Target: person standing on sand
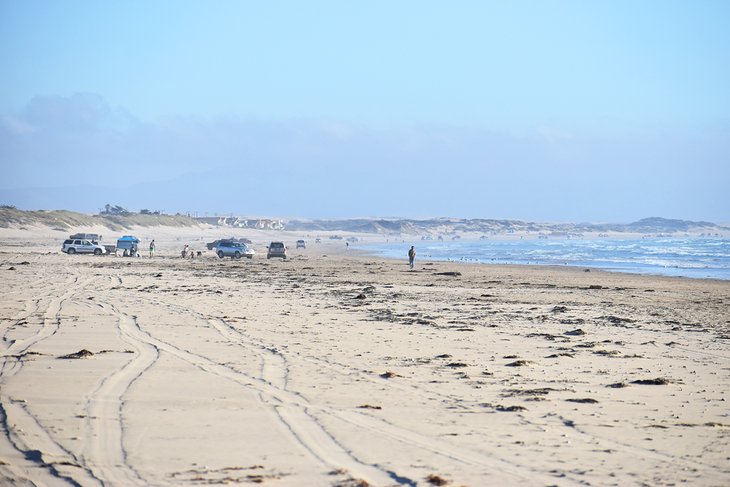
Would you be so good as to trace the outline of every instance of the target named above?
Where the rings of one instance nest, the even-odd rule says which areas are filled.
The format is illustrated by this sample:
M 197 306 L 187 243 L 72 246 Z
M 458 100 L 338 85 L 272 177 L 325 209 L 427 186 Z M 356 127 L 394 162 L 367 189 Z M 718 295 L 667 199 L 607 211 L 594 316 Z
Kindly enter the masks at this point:
M 415 260 L 416 252 L 414 246 L 411 246 L 410 250 L 408 252 L 409 261 L 410 269 L 413 269 Z
M 150 242 L 149 249 L 149 255 L 151 259 L 154 255 L 155 249 L 155 243 L 154 239 Z

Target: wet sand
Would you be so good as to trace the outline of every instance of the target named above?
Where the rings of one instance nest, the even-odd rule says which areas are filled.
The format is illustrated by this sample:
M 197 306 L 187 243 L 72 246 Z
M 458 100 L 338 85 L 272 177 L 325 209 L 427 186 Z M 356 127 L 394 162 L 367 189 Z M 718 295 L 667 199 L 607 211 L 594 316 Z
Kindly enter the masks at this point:
M 390 261 L 344 252 L 328 243 L 290 252 L 289 261 L 267 260 L 259 248 L 254 260 L 218 260 L 209 251 L 193 261 L 177 258 L 174 241 L 154 259 L 63 255 L 54 246 L 23 248 L 0 244 L 0 430 L 0 485 L 187 485 L 260 483 L 279 486 L 496 485 L 730 485 L 730 282 L 630 275 L 566 268 L 473 265 L 417 261 L 413 272 L 404 261 Z

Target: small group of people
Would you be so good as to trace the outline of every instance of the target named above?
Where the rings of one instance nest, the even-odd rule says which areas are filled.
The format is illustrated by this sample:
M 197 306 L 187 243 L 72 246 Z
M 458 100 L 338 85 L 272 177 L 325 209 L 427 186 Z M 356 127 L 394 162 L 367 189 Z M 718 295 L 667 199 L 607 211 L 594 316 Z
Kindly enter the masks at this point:
M 139 254 L 137 246 L 133 245 L 128 249 L 124 249 L 122 255 L 124 257 L 139 257 Z
M 181 252 L 182 258 L 194 258 L 196 253 L 195 251 L 191 250 L 188 244 L 186 244 Z M 139 257 L 138 249 L 136 245 L 132 245 L 132 247 L 128 250 L 125 249 L 124 256 L 134 256 Z M 152 239 L 149 244 L 149 258 L 153 258 L 155 254 L 156 250 L 156 244 L 154 239 Z M 198 257 L 202 253 L 198 252 Z
M 132 243 L 129 248 L 125 248 L 122 255 L 125 257 L 140 257 L 138 245 Z M 149 256 L 151 259 L 154 255 L 155 249 L 155 242 L 153 238 L 149 245 Z
M 181 257 L 184 258 L 188 258 L 188 257 L 192 259 L 195 257 L 195 251 L 194 251 L 190 249 L 188 244 L 186 244 L 181 252 Z M 200 255 L 200 252 L 197 254 Z
M 186 244 L 181 252 L 182 258 L 191 258 L 191 259 L 195 257 L 195 252 L 189 248 L 189 244 Z M 149 257 L 152 258 L 154 257 L 156 250 L 156 244 L 154 239 L 152 239 L 149 244 Z M 139 256 L 137 252 L 136 246 L 133 246 L 130 255 L 134 255 Z M 125 256 L 127 255 L 127 251 L 125 249 Z M 197 254 L 200 255 L 200 253 Z

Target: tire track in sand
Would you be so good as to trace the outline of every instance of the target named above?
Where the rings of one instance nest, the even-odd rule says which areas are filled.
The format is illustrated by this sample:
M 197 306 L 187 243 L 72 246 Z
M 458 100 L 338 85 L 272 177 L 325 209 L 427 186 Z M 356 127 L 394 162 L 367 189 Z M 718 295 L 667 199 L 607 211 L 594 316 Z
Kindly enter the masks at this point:
M 249 350 L 260 356 L 262 360 L 261 373 L 261 379 L 273 386 L 281 390 L 286 390 L 288 374 L 286 359 L 282 353 L 274 347 L 266 345 L 262 343 L 256 342 L 248 337 L 224 320 L 218 319 L 208 319 L 208 323 L 230 342 Z
M 120 312 L 112 305 L 105 303 L 97 303 L 117 317 L 120 338 L 135 350 L 133 357 L 120 368 L 105 377 L 88 397 L 85 411 L 86 415 L 85 426 L 85 446 L 82 457 L 86 466 L 106 484 L 122 486 L 143 485 L 149 485 L 129 464 L 123 442 L 124 438 L 124 429 L 122 417 L 123 399 L 133 383 L 159 359 L 159 350 L 152 345 L 137 339 L 131 331 L 137 328 L 135 318 Z
M 446 443 L 398 426 L 363 412 L 342 411 L 327 407 L 313 405 L 296 392 L 286 390 L 288 369 L 286 357 L 281 351 L 249 336 L 223 319 L 212 318 L 178 305 L 159 303 L 172 311 L 194 316 L 202 322 L 206 322 L 229 341 L 258 355 L 262 358 L 261 377 L 254 377 L 224 365 L 217 364 L 204 357 L 195 355 L 199 360 L 185 360 L 205 370 L 255 388 L 263 404 L 273 409 L 279 420 L 301 445 L 322 463 L 334 469 L 344 467 L 352 474 L 373 481 L 358 470 L 358 465 L 377 470 L 381 479 L 375 485 L 412 484 L 411 480 L 400 476 L 383 466 L 366 464 L 360 461 L 332 435 L 327 431 L 318 418 L 324 416 L 356 427 L 366 434 L 388 437 L 410 447 L 418 448 L 462 464 L 482 467 L 496 472 L 516 482 L 542 480 L 548 485 L 554 483 L 555 477 L 509 461 Z M 329 367 L 334 371 L 348 375 L 352 371 L 337 370 L 337 366 L 325 361 L 313 360 L 321 365 Z M 160 340 L 156 345 L 163 351 L 168 351 L 163 344 L 177 348 Z M 201 364 L 201 360 L 215 366 L 215 370 L 207 369 Z M 574 485 L 574 481 L 562 478 L 563 484 Z M 436 394 L 439 399 L 448 400 L 453 398 Z M 176 349 L 183 353 L 193 354 Z
M 496 457 L 486 455 L 477 451 L 451 445 L 443 441 L 435 442 L 433 438 L 392 424 L 382 419 L 363 412 L 341 410 L 320 406 L 307 405 L 303 410 L 310 420 L 317 423 L 320 429 L 325 430 L 316 419 L 316 415 L 324 415 L 341 422 L 354 426 L 368 434 L 394 439 L 405 445 L 418 448 L 463 464 L 482 467 L 513 477 L 514 481 L 533 481 L 540 479 L 548 484 L 554 483 L 555 478 L 547 473 L 542 473 L 521 465 Z M 286 360 L 282 353 L 277 350 L 249 337 L 240 330 L 223 320 L 208 320 L 225 338 L 260 354 L 273 355 L 274 359 L 264 356 L 265 370 L 280 369 L 278 373 L 269 372 L 265 377 L 272 386 L 279 387 L 272 379 L 283 376 L 279 383 L 286 384 Z M 304 423 L 300 410 L 279 406 L 276 410 L 285 423 L 296 422 Z M 339 370 L 332 363 L 310 357 L 303 358 L 329 368 L 334 372 L 349 375 L 352 370 Z M 442 400 L 452 400 L 451 396 L 436 394 L 432 395 Z M 396 387 L 396 389 L 413 393 L 412 388 Z M 316 432 L 312 432 L 308 438 L 317 439 Z M 393 472 L 387 471 L 393 479 L 399 477 Z M 573 484 L 573 480 L 561 479 L 565 482 Z M 355 371 L 366 379 L 378 382 Z M 289 394 L 297 395 L 296 393 L 285 391 Z M 307 401 L 301 397 L 299 401 Z
M 14 401 L 3 395 L 0 404 L 0 428 L 4 435 L 2 448 L 11 447 L 24 457 L 20 464 L 11 464 L 9 470 L 3 473 L 16 481 L 28 476 L 29 485 L 48 485 L 101 486 L 102 484 L 76 457 L 53 439 L 49 433 L 25 407 L 21 401 Z M 4 470 L 1 464 L 0 470 Z
M 61 484 L 79 486 L 102 485 L 89 470 L 83 467 L 74 454 L 66 449 L 52 437 L 50 433 L 28 409 L 24 400 L 16 400 L 0 392 L 0 428 L 3 434 L 1 448 L 14 450 L 23 456 L 24 460 L 21 465 L 17 465 L 15 471 L 4 472 L 3 475 L 14 475 L 18 468 L 25 472 L 33 471 L 33 478 L 28 480 L 31 484 L 48 485 Z M 3 355 L 3 365 L 0 377 L 0 385 L 20 372 L 23 366 L 22 355 L 34 345 L 54 335 L 60 327 L 60 315 L 63 303 L 95 279 L 91 278 L 59 297 L 51 299 L 43 315 L 43 323 L 36 333 L 29 337 L 17 340 L 10 345 Z M 12 360 L 12 365 L 7 364 Z
M 86 287 L 96 279 L 92 277 L 58 297 L 51 300 L 43 316 L 43 322 L 41 328 L 32 336 L 22 339 L 17 340 L 9 346 L 4 355 L 6 356 L 15 355 L 19 355 L 25 352 L 34 345 L 54 335 L 58 330 L 60 326 L 60 312 L 63 303 L 75 294 Z
M 19 327 L 30 327 L 29 320 L 33 317 L 41 316 L 41 320 L 45 319 L 45 312 L 39 312 L 45 302 L 52 303 L 54 295 L 61 290 L 66 289 L 77 281 L 77 277 L 70 277 L 66 281 L 59 283 L 53 283 L 40 290 L 33 289 L 33 287 L 17 286 L 10 290 L 3 290 L 5 299 L 12 294 L 18 294 L 32 297 L 24 300 L 24 309 L 17 312 L 13 318 L 2 318 L 4 321 L 13 322 L 6 327 L 3 327 L 2 340 L 0 340 L 0 346 L 3 350 L 1 355 L 12 355 L 10 348 L 12 345 L 24 339 L 12 338 L 8 338 L 8 335 Z M 36 335 L 37 331 L 26 338 L 26 340 Z M 44 283 L 48 284 L 48 280 L 44 279 Z M 39 324 L 43 327 L 43 321 Z M 48 305 L 46 305 L 46 312 L 48 309 Z
M 37 298 L 33 299 L 27 299 L 24 303 L 24 309 L 19 311 L 12 317 L 6 318 L 2 318 L 2 320 L 10 324 L 3 326 L 2 337 L 0 337 L 0 347 L 2 350 L 2 356 L 6 355 L 8 348 L 18 340 L 14 338 L 8 338 L 8 335 L 19 327 L 28 325 L 28 320 L 33 316 L 38 315 L 38 312 L 42 298 Z
M 387 472 L 374 466 L 363 463 L 355 458 L 344 448 L 308 413 L 309 407 L 305 399 L 294 393 L 278 387 L 265 378 L 253 377 L 224 365 L 214 362 L 208 358 L 180 348 L 154 337 L 140 328 L 138 322 L 132 322 L 128 331 L 132 338 L 174 356 L 179 359 L 208 373 L 216 375 L 258 392 L 262 402 L 273 409 L 277 417 L 300 445 L 322 464 L 333 470 L 344 468 L 353 476 L 367 481 L 375 485 L 394 485 L 394 478 Z
M 272 387 L 279 393 L 273 402 L 270 395 L 259 390 L 259 396 L 262 403 L 273 409 L 279 419 L 302 446 L 321 462 L 333 469 L 345 467 L 349 473 L 358 476 L 362 474 L 363 467 L 370 470 L 375 468 L 356 459 L 351 452 L 338 442 L 336 438 L 325 429 L 312 413 L 313 409 L 304 398 L 294 392 L 286 390 L 288 371 L 285 356 L 275 348 L 261 343 L 255 342 L 223 320 L 209 319 L 209 324 L 228 340 L 259 355 L 262 359 L 261 380 Z M 378 469 L 379 478 L 389 486 L 398 477 L 383 469 Z

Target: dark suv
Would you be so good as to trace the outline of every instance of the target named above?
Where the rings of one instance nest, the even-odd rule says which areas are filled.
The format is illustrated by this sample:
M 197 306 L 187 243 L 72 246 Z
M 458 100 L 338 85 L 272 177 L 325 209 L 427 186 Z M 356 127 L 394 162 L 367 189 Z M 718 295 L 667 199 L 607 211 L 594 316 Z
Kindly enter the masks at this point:
M 287 250 L 283 242 L 271 242 L 268 248 L 267 259 L 274 257 L 279 257 L 283 259 L 287 259 L 286 250 Z

